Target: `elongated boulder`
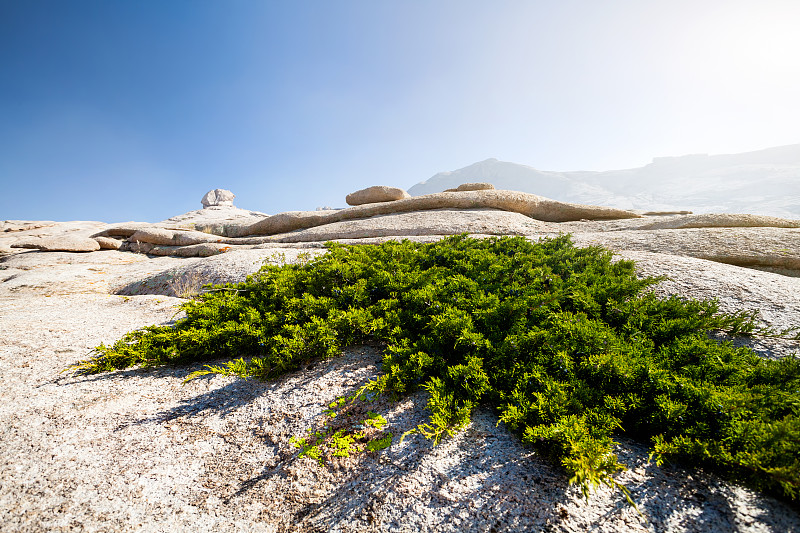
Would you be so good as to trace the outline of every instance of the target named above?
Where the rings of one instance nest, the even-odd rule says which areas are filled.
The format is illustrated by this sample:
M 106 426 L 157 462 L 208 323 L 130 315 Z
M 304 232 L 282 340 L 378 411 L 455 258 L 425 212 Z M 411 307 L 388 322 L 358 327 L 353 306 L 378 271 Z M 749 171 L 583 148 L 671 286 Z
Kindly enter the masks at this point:
M 365 204 L 331 212 L 294 211 L 278 214 L 256 222 L 248 226 L 230 226 L 226 228 L 229 237 L 237 237 L 249 235 L 270 235 L 302 229 L 345 220 L 351 220 L 395 213 L 441 209 L 483 209 L 488 208 L 516 212 L 541 221 L 550 222 L 562 222 L 582 220 L 600 220 L 634 218 L 640 218 L 638 214 L 615 208 L 566 203 L 523 192 L 498 190 L 473 191 L 438 193 L 402 199 L 390 202 Z
M 481 190 L 494 190 L 495 188 L 493 184 L 484 182 L 477 182 L 475 183 L 465 183 L 458 186 L 455 190 L 458 192 L 474 191 Z

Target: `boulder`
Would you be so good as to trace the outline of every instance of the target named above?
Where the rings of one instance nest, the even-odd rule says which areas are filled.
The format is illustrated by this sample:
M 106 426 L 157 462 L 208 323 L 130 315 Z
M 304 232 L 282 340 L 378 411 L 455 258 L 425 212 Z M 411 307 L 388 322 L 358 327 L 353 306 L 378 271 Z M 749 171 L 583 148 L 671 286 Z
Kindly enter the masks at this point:
M 101 246 L 95 239 L 87 237 L 83 237 L 72 235 L 62 235 L 60 236 L 31 239 L 16 243 L 11 245 L 12 248 L 18 248 L 37 249 L 42 251 L 55 252 L 63 251 L 66 252 L 88 252 L 100 250 Z
M 214 206 L 233 206 L 233 200 L 235 196 L 231 191 L 222 189 L 214 189 L 205 194 L 201 201 L 203 208 L 208 208 Z
M 122 244 L 121 240 L 103 236 L 99 236 L 92 238 L 99 243 L 101 249 L 119 250 Z
M 352 193 L 346 196 L 346 200 L 347 204 L 353 206 L 375 203 L 390 202 L 407 198 L 411 196 L 403 189 L 385 186 L 373 186 Z
M 489 183 L 481 182 L 474 183 L 465 183 L 460 185 L 455 189 L 457 192 L 470 191 L 487 190 L 491 190 L 495 189 L 494 185 Z

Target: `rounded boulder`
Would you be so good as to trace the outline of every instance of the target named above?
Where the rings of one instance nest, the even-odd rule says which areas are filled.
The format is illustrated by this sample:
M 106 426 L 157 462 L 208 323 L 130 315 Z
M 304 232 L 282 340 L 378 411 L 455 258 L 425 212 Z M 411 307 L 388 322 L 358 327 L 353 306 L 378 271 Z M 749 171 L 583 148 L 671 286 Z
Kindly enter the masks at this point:
M 399 188 L 384 186 L 373 186 L 352 193 L 346 196 L 346 200 L 347 204 L 353 206 L 373 203 L 390 202 L 411 197 L 405 190 Z

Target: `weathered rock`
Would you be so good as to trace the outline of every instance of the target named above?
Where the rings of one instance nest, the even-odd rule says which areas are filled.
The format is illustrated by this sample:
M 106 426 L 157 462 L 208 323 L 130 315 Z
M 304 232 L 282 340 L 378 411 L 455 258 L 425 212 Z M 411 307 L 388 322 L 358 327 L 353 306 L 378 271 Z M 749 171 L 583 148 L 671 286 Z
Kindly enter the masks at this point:
M 136 231 L 127 239 L 132 242 L 148 242 L 156 245 L 179 246 L 185 246 L 210 242 L 219 242 L 223 239 L 219 236 L 196 231 L 182 230 L 174 230 L 162 228 L 149 228 Z
M 248 210 L 230 206 L 209 206 L 209 207 L 192 211 L 171 217 L 156 224 L 158 227 L 166 227 L 188 229 L 186 228 L 197 229 L 202 226 L 209 225 L 242 224 L 251 224 L 270 215 L 261 212 Z
M 258 271 L 266 262 L 280 264 L 295 261 L 301 253 L 316 256 L 326 252 L 325 248 L 274 246 L 262 249 L 240 249 L 236 247 L 229 252 L 193 261 L 180 261 L 179 265 L 168 269 L 147 274 L 143 277 L 115 288 L 114 294 L 125 295 L 139 295 L 148 294 L 170 296 L 181 296 L 181 292 L 190 292 L 193 287 L 198 289 L 207 284 L 239 283 L 245 280 L 247 276 Z
M 216 189 L 210 191 L 205 194 L 201 201 L 204 209 L 212 206 L 233 206 L 233 201 L 235 196 L 231 191 L 222 189 Z
M 736 228 L 695 228 L 663 230 L 629 230 L 594 233 L 573 233 L 573 238 L 580 246 L 599 245 L 615 250 L 636 250 L 692 257 L 739 266 L 760 269 L 792 276 L 800 276 L 800 229 L 794 228 L 764 227 L 740 227 Z
M 123 241 L 116 239 L 108 237 L 102 236 L 98 236 L 93 239 L 98 242 L 101 249 L 119 250 L 121 246 Z
M 373 186 L 352 193 L 346 196 L 347 205 L 356 206 L 367 204 L 389 202 L 411 197 L 408 193 L 402 189 L 393 187 L 383 186 Z
M 477 182 L 475 183 L 466 183 L 459 185 L 456 189 L 457 192 L 473 191 L 484 190 L 494 190 L 495 188 L 493 184 L 484 182 Z
M 364 219 L 335 222 L 269 237 L 270 241 L 283 243 L 320 242 L 345 239 L 359 239 L 381 237 L 435 236 L 465 233 L 476 235 L 517 235 L 541 233 L 559 233 L 559 228 L 557 224 L 538 221 L 517 213 L 488 209 L 474 210 L 433 210 L 421 212 L 397 213 L 376 216 Z
M 224 253 L 231 250 L 232 246 L 218 243 L 203 243 L 186 246 L 173 246 L 157 245 L 152 247 L 147 253 L 157 256 L 165 256 L 169 255 L 181 257 L 207 257 Z
M 796 228 L 800 227 L 800 221 L 768 216 L 745 214 L 699 214 L 687 216 L 679 216 L 666 220 L 658 221 L 651 224 L 645 224 L 638 228 L 643 230 L 700 228 L 721 227 L 765 227 Z
M 549 222 L 560 222 L 586 219 L 591 220 L 637 218 L 641 216 L 631 212 L 614 208 L 565 203 L 535 195 L 513 191 L 493 190 L 482 190 L 433 194 L 380 203 L 374 203 L 356 206 L 333 212 L 319 212 L 297 211 L 283 213 L 266 218 L 246 227 L 239 226 L 225 228 L 231 232 L 226 236 L 235 237 L 250 235 L 270 235 L 302 229 L 345 220 L 350 220 L 394 213 L 440 209 L 497 209 L 519 213 L 538 220 Z
M 7 220 L 0 222 L 0 231 L 7 232 L 18 232 L 54 226 L 56 223 L 52 221 L 32 221 L 10 220 Z
M 644 216 L 660 216 L 683 215 L 688 215 L 693 213 L 692 211 L 684 210 L 678 210 L 656 211 L 647 211 L 631 210 Z
M 97 233 L 91 235 L 92 238 L 101 237 L 121 237 L 125 238 L 129 237 L 139 230 L 149 228 L 155 227 L 152 223 L 130 222 L 128 223 L 122 224 L 107 228 Z
M 56 237 L 47 237 L 22 241 L 11 245 L 12 248 L 16 248 L 37 249 L 43 251 L 89 252 L 100 250 L 100 244 L 95 240 L 91 238 L 71 235 L 64 235 Z
M 151 243 L 146 242 L 132 241 L 126 241 L 120 246 L 120 251 L 129 251 L 135 253 L 148 254 L 152 250 L 155 245 Z

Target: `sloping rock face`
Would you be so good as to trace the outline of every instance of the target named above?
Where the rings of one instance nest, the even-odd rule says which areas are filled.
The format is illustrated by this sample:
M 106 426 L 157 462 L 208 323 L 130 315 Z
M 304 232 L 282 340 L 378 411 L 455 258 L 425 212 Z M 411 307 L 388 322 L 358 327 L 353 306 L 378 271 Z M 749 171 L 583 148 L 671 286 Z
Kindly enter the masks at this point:
M 210 284 L 238 283 L 244 281 L 248 275 L 255 273 L 265 264 L 283 264 L 296 261 L 301 254 L 315 256 L 324 253 L 325 249 L 321 247 L 313 248 L 301 247 L 269 246 L 264 248 L 235 250 L 223 255 L 218 255 L 200 260 L 180 260 L 176 266 L 142 276 L 133 281 L 129 281 L 112 289 L 113 294 L 132 296 L 147 295 L 158 295 L 180 297 L 185 297 L 204 292 L 204 286 Z
M 670 230 L 653 230 L 621 231 L 602 233 L 574 233 L 575 240 L 583 244 L 592 244 L 604 246 L 616 250 L 636 250 L 699 258 L 720 263 L 766 270 L 792 276 L 800 276 L 800 229 L 790 228 L 758 227 L 736 227 L 734 228 L 694 228 Z
M 105 376 L 72 376 L 61 372 L 100 343 L 110 344 L 129 331 L 175 320 L 186 298 L 203 291 L 203 284 L 241 281 L 265 262 L 283 264 L 326 252 L 321 241 L 334 238 L 352 243 L 371 243 L 401 237 L 428 242 L 450 233 L 525 235 L 530 240 L 570 232 L 578 245 L 608 245 L 623 258 L 636 260 L 640 275 L 670 277 L 653 289 L 661 296 L 717 298 L 724 311 L 758 310 L 764 324 L 778 329 L 800 324 L 800 278 L 708 260 L 732 255 L 798 257 L 800 230 L 779 221 L 758 219 L 771 227 L 720 227 L 752 219 L 715 218 L 709 227 L 686 227 L 698 221 L 689 217 L 656 217 L 547 223 L 516 212 L 481 208 L 399 212 L 333 222 L 286 233 L 236 239 L 156 224 L 107 229 L 117 237 L 145 239 L 150 255 L 110 250 L 82 253 L 24 251 L 0 258 L 0 366 L 4 373 L 0 404 L 15 407 L 0 412 L 4 431 L 0 453 L 0 501 L 5 501 L 3 526 L 10 531 L 45 531 L 62 529 L 163 531 L 163 523 L 182 530 L 246 531 L 446 531 L 592 531 L 800 531 L 798 508 L 702 474 L 649 462 L 647 448 L 622 438 L 616 452 L 630 468 L 615 478 L 630 489 L 642 515 L 620 503 L 620 495 L 602 487 L 587 500 L 566 485 L 562 472 L 522 445 L 489 410 L 479 410 L 468 428 L 435 447 L 422 438 L 408 438 L 380 453 L 344 459 L 334 469 L 300 457 L 288 438 L 302 435 L 336 398 L 349 395 L 379 373 L 380 350 L 369 345 L 346 348 L 342 357 L 324 361 L 269 383 L 217 376 L 182 384 L 186 375 L 202 365 L 122 371 Z M 395 436 L 426 420 L 424 393 L 395 404 L 371 403 L 371 408 L 386 415 Z M 733 339 L 767 357 L 787 357 L 800 351 L 797 344 L 766 339 Z M 152 250 L 171 252 L 206 246 L 232 248 L 228 253 L 206 257 L 156 256 Z M 278 239 L 299 239 L 298 244 L 274 244 Z M 95 233 L 102 228 L 86 226 L 81 234 Z
M 346 200 L 347 204 L 353 206 L 374 203 L 389 202 L 411 197 L 405 190 L 399 188 L 384 186 L 373 186 L 352 193 L 347 195 Z

